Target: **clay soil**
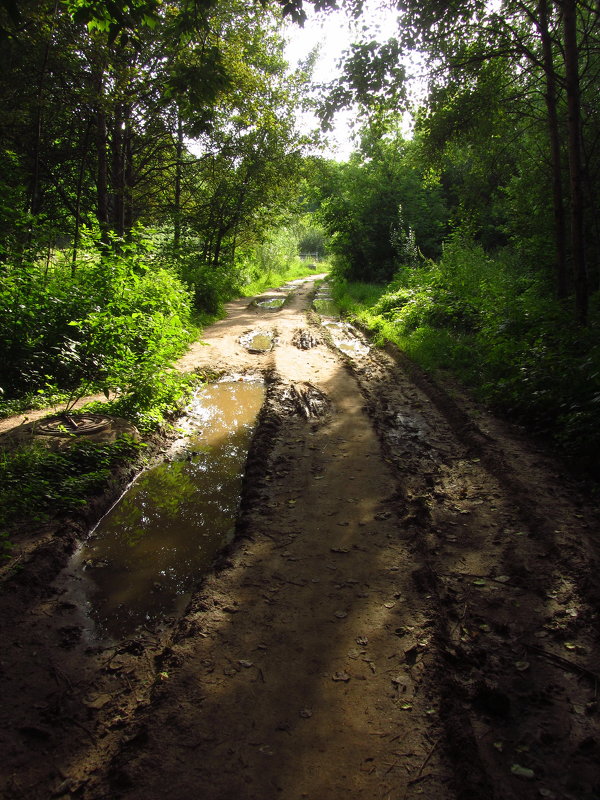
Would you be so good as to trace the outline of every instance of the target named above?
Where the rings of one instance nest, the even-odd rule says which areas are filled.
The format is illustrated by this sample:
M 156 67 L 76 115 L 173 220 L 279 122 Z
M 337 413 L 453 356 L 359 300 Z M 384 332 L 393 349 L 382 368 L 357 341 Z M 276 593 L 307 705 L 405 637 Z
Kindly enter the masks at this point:
M 282 309 L 270 312 L 237 300 L 180 363 L 180 368 L 264 374 L 269 388 L 249 456 L 236 539 L 208 576 L 201 577 L 185 614 L 159 629 L 145 628 L 129 640 L 101 645 L 83 635 L 82 612 L 53 581 L 102 503 L 91 504 L 87 518 L 28 532 L 17 545 L 22 555 L 5 574 L 0 597 L 0 752 L 3 798 L 223 800 L 358 800 L 567 798 L 585 800 L 600 798 L 598 525 L 596 507 L 557 461 L 517 430 L 485 413 L 459 391 L 430 379 L 398 352 L 374 350 L 348 358 L 334 348 L 310 309 L 314 280 L 298 284 Z M 275 333 L 275 348 L 263 354 L 247 353 L 238 340 L 251 330 Z

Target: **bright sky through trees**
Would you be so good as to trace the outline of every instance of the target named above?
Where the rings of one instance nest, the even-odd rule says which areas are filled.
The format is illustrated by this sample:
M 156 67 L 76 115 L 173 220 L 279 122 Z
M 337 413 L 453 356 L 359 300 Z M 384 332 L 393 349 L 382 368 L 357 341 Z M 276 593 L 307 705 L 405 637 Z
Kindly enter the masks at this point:
M 364 39 L 368 39 L 383 42 L 397 34 L 398 12 L 394 7 L 386 8 L 377 0 L 366 0 L 363 13 L 358 20 L 352 20 L 344 9 L 316 13 L 309 4 L 306 8 L 308 18 L 303 28 L 290 22 L 286 27 L 287 46 L 285 53 L 292 69 L 305 60 L 315 47 L 319 53 L 314 67 L 313 80 L 315 84 L 325 84 L 335 79 L 340 73 L 340 60 L 352 43 Z M 357 115 L 351 108 L 337 113 L 334 120 L 334 129 L 327 137 L 327 147 L 324 154 L 338 160 L 346 160 L 355 147 L 352 138 L 352 127 Z M 415 54 L 407 68 L 413 79 L 411 85 L 414 93 L 422 84 L 418 75 L 419 61 Z M 319 126 L 314 113 L 307 112 L 299 119 L 302 129 L 309 131 Z M 410 135 L 410 117 L 406 115 L 405 135 Z

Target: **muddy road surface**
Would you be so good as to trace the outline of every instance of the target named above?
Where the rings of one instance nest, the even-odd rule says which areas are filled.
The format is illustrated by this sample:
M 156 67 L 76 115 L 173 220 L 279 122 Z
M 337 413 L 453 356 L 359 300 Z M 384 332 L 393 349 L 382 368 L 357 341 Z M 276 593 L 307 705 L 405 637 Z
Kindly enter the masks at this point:
M 600 771 L 598 606 L 600 594 L 597 509 L 559 464 L 512 428 L 483 412 L 459 392 L 433 382 L 399 353 L 372 349 L 359 332 L 325 327 L 311 309 L 314 279 L 291 286 L 284 306 L 232 302 L 227 318 L 212 326 L 180 362 L 180 368 L 266 376 L 266 399 L 249 453 L 236 538 L 207 576 L 200 577 L 185 613 L 161 628 L 146 627 L 120 642 L 99 643 L 82 636 L 82 609 L 65 600 L 64 587 L 49 580 L 61 558 L 32 559 L 5 580 L 1 597 L 2 625 L 0 739 L 3 798 L 58 798 L 156 800 L 302 800 L 409 800 L 420 796 L 433 800 L 600 799 Z M 76 537 L 72 528 L 54 536 L 68 552 Z

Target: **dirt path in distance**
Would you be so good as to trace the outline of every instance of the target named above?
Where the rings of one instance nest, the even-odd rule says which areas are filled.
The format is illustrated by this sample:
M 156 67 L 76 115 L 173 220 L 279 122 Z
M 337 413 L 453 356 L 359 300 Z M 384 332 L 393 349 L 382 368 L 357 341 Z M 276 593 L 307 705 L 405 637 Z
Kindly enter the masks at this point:
M 50 721 L 21 724 L 12 745 L 2 741 L 9 766 L 4 798 L 78 797 L 87 800 L 189 800 L 302 800 L 413 800 L 508 800 L 538 797 L 587 800 L 600 797 L 600 736 L 597 705 L 599 576 L 596 512 L 548 455 L 456 394 L 452 397 L 399 354 L 358 347 L 350 358 L 336 350 L 309 310 L 314 282 L 299 282 L 281 310 L 267 311 L 237 300 L 180 363 L 180 368 L 264 373 L 268 381 L 267 398 L 248 463 L 238 540 L 194 596 L 184 617 L 163 638 L 125 643 L 103 659 L 90 653 L 80 680 L 75 679 L 76 650 L 43 652 L 58 671 L 57 683 L 70 682 L 69 713 L 56 704 L 56 728 Z M 262 355 L 245 351 L 239 337 L 256 330 L 276 336 L 276 347 Z M 50 598 L 30 613 L 54 615 L 59 598 Z M 46 713 L 49 701 L 41 690 L 34 704 Z

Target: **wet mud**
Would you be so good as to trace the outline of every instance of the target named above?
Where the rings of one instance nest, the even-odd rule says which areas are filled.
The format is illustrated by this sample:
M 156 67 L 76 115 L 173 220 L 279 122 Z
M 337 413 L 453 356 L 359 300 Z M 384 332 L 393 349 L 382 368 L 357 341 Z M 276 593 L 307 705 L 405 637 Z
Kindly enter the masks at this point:
M 181 369 L 206 368 L 262 372 L 267 392 L 248 455 L 234 540 L 224 548 L 214 567 L 192 589 L 187 608 L 165 628 L 150 625 L 106 647 L 83 642 L 77 606 L 42 582 L 24 598 L 15 580 L 5 582 L 2 594 L 3 680 L 0 749 L 4 756 L 2 797 L 35 799 L 49 797 L 237 800 L 373 798 L 491 800 L 594 800 L 600 792 L 600 725 L 597 695 L 599 566 L 597 506 L 559 462 L 519 431 L 487 414 L 458 389 L 434 381 L 394 349 L 374 350 L 361 332 L 342 325 L 317 327 L 312 305 L 314 280 L 285 288 L 289 296 L 277 314 L 241 301 L 229 305 L 228 317 L 210 328 L 179 364 Z M 240 339 L 253 329 L 277 334 L 277 347 L 250 354 Z M 74 548 L 75 535 L 63 545 Z

